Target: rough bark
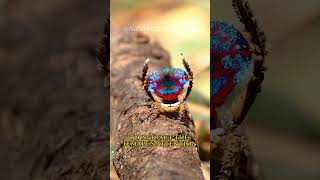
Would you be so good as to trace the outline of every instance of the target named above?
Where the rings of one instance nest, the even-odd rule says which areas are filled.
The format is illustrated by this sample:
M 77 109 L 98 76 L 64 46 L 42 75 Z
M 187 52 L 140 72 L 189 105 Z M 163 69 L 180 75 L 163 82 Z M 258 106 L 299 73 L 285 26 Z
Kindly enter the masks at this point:
M 142 87 L 140 77 L 146 57 L 150 58 L 149 65 L 149 72 L 161 69 L 165 66 L 169 66 L 169 55 L 160 45 L 152 41 L 146 36 L 140 33 L 124 33 L 119 35 L 111 35 L 111 72 L 110 79 L 111 83 L 110 87 L 111 101 L 111 131 L 116 143 L 116 150 L 113 162 L 118 176 L 122 179 L 164 179 L 168 180 L 173 179 L 204 179 L 200 166 L 201 166 L 197 147 L 145 147 L 141 148 L 133 147 L 124 147 L 123 141 L 127 140 L 129 135 L 146 134 L 171 135 L 185 134 L 195 141 L 194 124 L 189 112 L 188 111 L 181 121 L 176 120 L 178 113 L 161 114 L 156 119 L 148 121 L 145 115 L 151 107 L 145 103 L 150 104 L 151 102 Z

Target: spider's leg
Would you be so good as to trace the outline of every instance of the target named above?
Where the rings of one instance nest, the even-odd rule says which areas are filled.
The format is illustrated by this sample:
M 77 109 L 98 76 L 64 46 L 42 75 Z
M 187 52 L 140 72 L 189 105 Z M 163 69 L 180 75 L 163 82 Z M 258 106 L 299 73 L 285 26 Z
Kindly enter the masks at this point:
M 158 103 L 157 102 L 153 102 L 151 105 L 151 107 L 143 117 L 141 120 L 146 121 L 151 121 L 157 118 L 160 112 L 161 112 L 161 108 L 160 108 Z
M 258 24 L 248 3 L 246 0 L 232 0 L 232 4 L 240 20 L 244 25 L 245 29 L 249 36 L 249 40 L 253 54 L 253 64 L 254 62 L 253 77 L 249 81 L 243 108 L 239 117 L 233 120 L 236 124 L 240 124 L 243 120 L 253 103 L 258 93 L 260 92 L 262 83 L 264 78 L 264 71 L 267 69 L 264 65 L 266 55 L 269 53 L 266 46 L 266 38 L 265 34 L 258 25 Z
M 190 93 L 193 85 L 193 73 L 190 68 L 189 65 L 185 59 L 182 53 L 181 54 L 183 62 L 183 64 L 187 72 L 187 73 L 189 80 L 189 85 L 187 91 L 187 93 L 184 99 L 185 100 L 186 100 Z
M 148 86 L 148 76 L 147 78 L 148 66 L 149 58 L 147 58 L 144 64 L 143 70 L 142 71 L 141 82 L 143 87 L 147 94 L 150 98 L 150 99 L 154 101 L 154 98 L 152 96 L 150 91 L 149 90 L 147 84 Z
M 261 62 L 259 63 L 260 68 L 262 68 L 263 67 L 264 59 L 268 52 L 266 45 L 266 38 L 265 34 L 259 26 L 255 17 L 254 16 L 252 11 L 248 4 L 247 0 L 232 0 L 232 5 L 238 16 L 238 17 L 243 24 L 247 33 L 249 34 L 249 40 L 251 44 L 253 51 L 253 53 L 258 57 L 254 60 L 260 60 Z M 255 71 L 260 71 L 261 69 L 255 69 Z
M 220 180 L 228 180 L 230 177 L 234 169 L 233 168 L 235 165 L 239 163 L 242 154 L 243 155 L 248 156 L 249 152 L 249 150 L 248 141 L 246 137 L 236 132 L 233 132 L 229 134 L 224 136 L 221 141 L 223 149 L 222 166 L 221 170 L 217 178 Z
M 182 103 L 179 108 L 179 113 L 178 120 L 181 121 L 185 114 L 185 112 L 189 112 L 188 107 L 186 103 Z
M 246 31 L 249 35 L 249 40 L 254 56 L 253 58 L 254 62 L 254 76 L 261 76 L 261 72 L 262 74 L 266 69 L 264 65 L 265 58 L 266 56 L 269 52 L 267 49 L 266 40 L 266 36 L 265 34 L 259 26 L 255 17 L 254 16 L 252 11 L 248 4 L 247 0 L 233 0 L 232 4 L 240 20 L 244 25 Z
M 141 82 L 144 87 L 146 83 L 145 81 L 147 80 L 148 65 L 149 59 L 148 57 L 144 63 L 144 66 L 142 71 Z
M 224 134 L 224 129 L 222 128 L 215 128 L 217 129 L 212 129 L 210 132 L 210 140 L 212 144 L 210 145 L 213 146 L 212 149 L 216 148 L 219 143 L 221 142 L 221 138 Z

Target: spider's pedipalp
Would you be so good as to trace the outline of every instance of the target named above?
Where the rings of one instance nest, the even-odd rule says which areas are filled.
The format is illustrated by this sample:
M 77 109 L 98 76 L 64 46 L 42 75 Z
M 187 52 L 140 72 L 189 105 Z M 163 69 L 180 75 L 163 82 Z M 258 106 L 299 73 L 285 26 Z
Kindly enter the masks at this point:
M 186 69 L 189 80 L 189 85 L 187 91 L 187 93 L 184 99 L 185 100 L 186 100 L 191 91 L 193 84 L 193 72 L 191 70 L 189 65 L 185 59 L 185 58 L 182 53 L 181 53 L 183 64 L 185 69 Z
M 148 88 L 148 74 L 147 76 L 148 68 L 148 63 L 150 59 L 148 58 L 147 58 L 144 64 L 144 67 L 143 67 L 141 79 L 142 85 L 147 94 L 150 98 L 150 99 L 154 101 L 154 99 L 150 92 Z

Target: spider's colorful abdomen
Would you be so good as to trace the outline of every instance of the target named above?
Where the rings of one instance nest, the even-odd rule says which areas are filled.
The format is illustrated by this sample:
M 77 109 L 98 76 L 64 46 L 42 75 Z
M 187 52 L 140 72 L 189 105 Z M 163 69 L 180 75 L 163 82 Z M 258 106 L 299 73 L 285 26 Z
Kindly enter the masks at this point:
M 210 25 L 210 54 L 211 64 L 210 62 L 211 80 L 210 90 L 211 102 L 215 107 L 223 104 L 227 97 L 237 85 L 241 84 L 242 81 L 248 77 L 253 70 L 252 53 L 250 49 L 249 44 L 239 31 L 234 27 L 226 23 L 217 21 L 213 21 Z
M 149 90 L 156 101 L 166 104 L 172 104 L 182 100 L 184 97 L 189 84 L 189 80 L 187 75 L 185 71 L 179 68 L 165 68 L 165 69 L 157 71 L 148 76 L 148 83 L 147 85 Z

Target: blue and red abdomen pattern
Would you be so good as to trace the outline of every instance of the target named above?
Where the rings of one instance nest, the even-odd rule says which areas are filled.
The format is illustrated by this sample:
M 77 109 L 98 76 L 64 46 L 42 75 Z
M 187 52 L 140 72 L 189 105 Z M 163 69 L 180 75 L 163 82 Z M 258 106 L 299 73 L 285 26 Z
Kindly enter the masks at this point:
M 148 83 L 147 85 L 149 90 L 153 96 L 156 96 L 160 98 L 165 101 L 171 101 L 178 100 L 178 96 L 185 92 L 189 84 L 189 80 L 187 75 L 184 70 L 183 70 L 179 68 L 165 68 L 165 69 L 157 71 L 151 74 L 148 78 Z
M 232 91 L 236 85 L 240 83 L 248 74 L 247 72 L 253 70 L 252 53 L 250 50 L 248 42 L 236 28 L 226 23 L 217 21 L 213 21 L 210 25 L 210 57 L 211 61 L 210 66 L 211 75 L 210 80 L 210 90 L 211 102 L 214 107 L 216 107 L 224 103 L 227 97 Z

